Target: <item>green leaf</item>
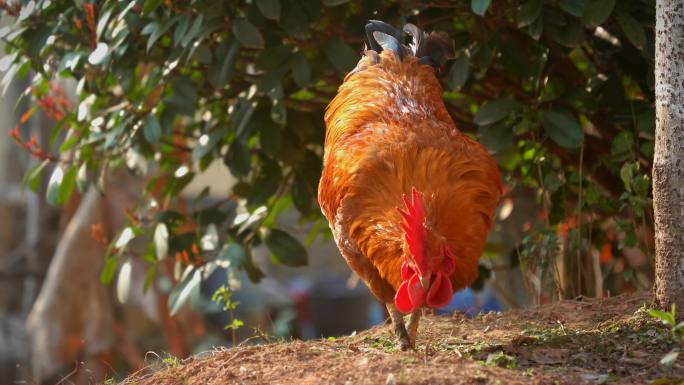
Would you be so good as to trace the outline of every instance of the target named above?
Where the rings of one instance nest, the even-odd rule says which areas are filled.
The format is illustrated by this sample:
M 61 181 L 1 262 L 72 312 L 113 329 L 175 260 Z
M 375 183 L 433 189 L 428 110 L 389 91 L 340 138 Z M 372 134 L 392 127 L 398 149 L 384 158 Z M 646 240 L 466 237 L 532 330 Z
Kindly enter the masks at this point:
M 174 34 L 174 43 L 177 47 L 183 40 L 190 26 L 191 17 L 191 13 L 186 13 L 180 17 L 178 24 L 175 29 Z
M 296 51 L 291 57 L 290 64 L 293 78 L 299 87 L 303 88 L 309 85 L 311 78 L 311 68 L 308 61 L 306 57 L 302 51 Z
M 594 28 L 604 23 L 610 16 L 615 6 L 616 0 L 589 0 L 583 10 L 582 21 L 585 26 L 589 28 Z
M 153 238 L 157 260 L 163 260 L 167 256 L 169 243 L 169 234 L 168 229 L 165 223 L 158 223 L 153 234 Z
M 530 0 L 522 5 L 518 13 L 516 18 L 518 27 L 523 27 L 529 25 L 537 19 L 540 15 L 542 10 L 543 2 L 542 0 Z
M 504 124 L 500 123 L 498 124 L 479 126 L 479 132 L 480 142 L 490 150 L 496 152 L 512 146 L 513 142 L 513 133 L 512 129 Z
M 30 1 L 24 3 L 20 8 L 19 18 L 18 16 L 19 21 L 22 21 L 28 18 L 33 14 L 35 9 L 36 9 L 36 4 L 34 0 L 30 0 Z
M 229 149 L 224 158 L 224 162 L 228 167 L 232 175 L 239 178 L 246 177 L 249 173 L 251 169 L 251 154 L 245 142 L 241 140 L 236 140 L 230 145 Z
M 76 167 L 70 167 L 64 174 L 63 180 L 59 189 L 58 198 L 58 205 L 63 205 L 70 197 L 72 192 L 75 185 L 76 177 L 78 170 Z
M 82 52 L 70 52 L 63 56 L 59 66 L 58 71 L 60 72 L 66 69 L 68 69 L 73 72 L 78 65 L 83 54 Z M 2 71 L 2 67 L 0 64 L 0 71 Z
M 188 301 L 192 297 L 199 294 L 199 290 L 201 281 L 201 270 L 192 266 L 188 266 L 185 271 L 181 280 L 169 295 L 169 310 L 171 316 L 176 315 Z
M 281 7 L 280 0 L 256 0 L 257 7 L 264 16 L 265 17 L 272 20 L 280 20 L 280 9 Z
M 256 67 L 261 70 L 268 71 L 274 70 L 286 63 L 292 54 L 292 47 L 288 45 L 279 45 L 275 46 L 269 47 L 260 52 L 255 62 Z
M 191 116 L 195 113 L 198 95 L 196 83 L 186 76 L 181 76 L 172 81 L 172 86 L 173 92 L 172 96 L 164 99 L 165 104 L 171 106 L 175 109 L 174 112 L 186 115 Z
M 200 240 L 199 244 L 200 246 L 200 250 L 205 251 L 213 251 L 217 249 L 218 244 L 219 240 L 218 231 L 214 223 L 210 223 L 207 227 L 205 233 Z
M 121 266 L 119 272 L 116 285 L 116 290 L 117 298 L 121 304 L 125 304 L 130 297 L 132 272 L 132 263 L 131 259 L 127 259 Z
M 157 270 L 156 265 L 151 265 L 148 269 L 145 276 L 143 284 L 143 294 L 145 294 L 146 293 L 153 282 L 156 275 Z
M 166 185 L 163 192 L 163 196 L 173 197 L 177 196 L 194 178 L 194 172 L 188 172 L 182 175 L 174 175 L 175 177 L 170 180 Z
M 533 23 L 527 26 L 527 32 L 530 36 L 532 38 L 535 40 L 539 40 L 541 36 L 542 32 L 544 32 L 544 18 L 540 17 L 538 17 Z
M 107 44 L 103 42 L 99 42 L 96 47 L 88 57 L 88 62 L 93 65 L 97 65 L 102 63 L 108 58 L 109 54 L 109 48 Z
M 51 162 L 47 159 L 28 170 L 24 177 L 23 183 L 29 187 L 33 192 L 38 192 L 42 178 L 42 173 L 47 165 Z
M 153 12 L 162 4 L 163 0 L 146 0 L 143 6 L 143 10 L 142 11 L 143 15 L 148 15 Z
M 258 283 L 261 279 L 265 277 L 265 275 L 261 269 L 253 263 L 252 255 L 250 249 L 246 249 L 247 256 L 243 264 L 243 268 L 244 268 L 251 282 Z
M 622 165 L 620 172 L 621 181 L 622 180 L 626 190 L 626 191 L 632 192 L 632 183 L 634 179 L 635 174 L 639 172 L 639 162 L 627 162 Z
M 61 186 L 64 178 L 64 171 L 59 163 L 54 168 L 48 183 L 46 194 L 46 199 L 48 203 L 54 206 L 60 206 L 59 198 Z
M 651 159 L 654 155 L 654 142 L 652 141 L 643 141 L 640 145 L 640 151 L 641 153 Z
M 78 135 L 75 135 L 73 131 L 69 131 L 66 137 L 62 143 L 59 148 L 59 153 L 64 153 L 68 151 L 74 147 L 79 141 L 80 137 L 79 139 Z
M 224 329 L 228 330 L 229 329 L 235 330 L 243 326 L 244 326 L 244 322 L 241 320 L 233 318 L 230 324 L 225 326 Z
M 471 8 L 474 13 L 483 17 L 489 7 L 491 2 L 491 0 L 471 0 Z
M 282 178 L 281 170 L 277 162 L 269 160 L 265 160 L 260 173 L 251 190 L 248 199 L 249 206 L 257 206 L 265 203 L 277 190 L 280 185 Z
M 214 61 L 210 67 L 208 73 L 208 79 L 213 87 L 219 89 L 224 87 L 232 78 L 240 49 L 240 44 L 235 39 L 230 39 L 222 42 L 217 49 L 217 57 L 219 60 Z
M 100 273 L 100 282 L 103 284 L 107 284 L 111 283 L 117 268 L 118 264 L 119 258 L 115 256 L 110 256 L 105 259 L 105 262 L 101 272 Z
M 504 98 L 496 100 L 485 102 L 478 110 L 474 117 L 474 123 L 481 125 L 488 125 L 502 120 L 521 107 L 521 104 L 509 98 Z
M 199 14 L 188 31 L 180 42 L 181 47 L 187 47 L 194 38 L 199 34 L 204 22 L 204 14 Z
M 321 1 L 325 6 L 330 7 L 337 6 L 348 2 L 350 0 L 321 0 Z
M 561 79 L 557 78 L 550 78 L 546 83 L 540 94 L 540 102 L 547 102 L 558 99 L 566 90 L 566 85 Z
M 147 42 L 146 50 L 149 52 L 159 38 L 165 33 L 178 21 L 179 17 L 175 17 L 166 20 L 162 24 L 157 26 L 156 28 L 152 28 L 150 36 Z M 157 22 L 152 22 L 155 23 Z
M 125 247 L 131 240 L 135 238 L 135 233 L 132 227 L 128 226 L 130 227 L 123 228 L 125 229 L 122 231 L 117 239 L 116 243 L 114 245 L 115 248 L 120 249 Z
M 469 59 L 465 53 L 461 53 L 453 62 L 449 71 L 447 78 L 447 83 L 451 90 L 460 90 L 464 86 L 468 79 L 470 71 L 470 64 Z
M 110 8 L 100 15 L 98 21 L 97 20 L 96 32 L 96 36 L 99 38 L 97 39 L 101 38 L 107 27 L 109 23 L 109 20 L 112 15 L 113 8 Z
M 143 132 L 145 138 L 149 143 L 156 144 L 159 142 L 162 133 L 160 124 L 157 118 L 153 115 L 149 115 L 144 119 Z
M 278 157 L 282 146 L 284 133 L 282 128 L 269 119 L 265 122 L 260 124 L 260 130 L 259 139 L 262 150 L 266 152 L 269 156 Z
M 238 244 L 232 243 L 230 244 L 225 244 L 219 253 L 217 260 L 218 265 L 224 268 L 231 268 L 242 267 L 242 266 L 247 258 L 247 255 L 243 247 Z
M 157 21 L 153 21 L 144 26 L 140 32 L 141 35 L 149 35 L 151 34 L 159 28 L 159 24 Z
M 684 330 L 684 321 L 680 322 L 672 328 L 676 331 Z
M 611 144 L 611 155 L 619 161 L 624 160 L 626 156 L 630 155 L 632 149 L 634 145 L 634 141 L 633 134 L 628 131 L 623 131 L 616 135 Z
M 617 12 L 617 20 L 622 30 L 625 35 L 634 46 L 641 50 L 645 49 L 647 39 L 645 31 L 642 24 L 629 14 L 625 12 Z
M 194 148 L 192 152 L 192 160 L 194 161 L 198 160 L 202 158 L 207 154 L 214 149 L 226 133 L 222 128 L 221 130 L 215 130 L 208 134 L 201 135 L 197 144 Z
M 583 140 L 583 133 L 581 125 L 573 113 L 566 109 L 560 107 L 556 107 L 551 110 L 545 111 L 543 117 L 543 126 L 546 134 L 556 143 L 561 146 L 570 149 L 575 149 L 581 147 Z
M 675 324 L 675 320 L 674 315 L 670 312 L 668 312 L 652 309 L 647 312 L 651 315 L 651 316 L 659 319 L 664 323 L 670 326 L 674 325 Z
M 582 17 L 584 8 L 586 4 L 587 0 L 560 0 L 559 5 L 562 10 L 576 17 Z
M 79 167 L 76 178 L 76 185 L 78 189 L 81 193 L 85 193 L 86 190 L 88 185 L 87 165 L 88 164 L 84 163 Z
M 303 266 L 307 264 L 308 257 L 305 247 L 295 238 L 288 233 L 278 229 L 271 229 L 263 228 L 259 230 L 264 242 L 273 255 L 274 259 L 278 262 L 290 266 Z
M 301 174 L 297 173 L 292 183 L 291 192 L 293 204 L 301 214 L 307 215 L 311 211 L 314 194 L 312 187 Z
M 352 70 L 356 66 L 357 62 L 360 58 L 359 54 L 348 45 L 338 40 L 331 40 L 324 45 L 323 50 L 326 56 L 335 69 L 340 73 L 345 74 Z
M 270 115 L 272 120 L 276 123 L 282 126 L 287 122 L 287 107 L 283 99 L 274 99 L 272 103 L 271 113 Z
M 548 23 L 547 28 L 548 33 L 555 41 L 564 46 L 573 48 L 578 46 L 585 40 L 585 33 L 584 29 L 579 21 L 573 18 L 570 20 L 563 24 Z
M 232 30 L 234 34 L 237 39 L 244 47 L 249 48 L 262 49 L 264 46 L 264 40 L 262 36 L 260 31 L 252 24 L 248 20 L 244 19 L 236 19 L 233 25 Z

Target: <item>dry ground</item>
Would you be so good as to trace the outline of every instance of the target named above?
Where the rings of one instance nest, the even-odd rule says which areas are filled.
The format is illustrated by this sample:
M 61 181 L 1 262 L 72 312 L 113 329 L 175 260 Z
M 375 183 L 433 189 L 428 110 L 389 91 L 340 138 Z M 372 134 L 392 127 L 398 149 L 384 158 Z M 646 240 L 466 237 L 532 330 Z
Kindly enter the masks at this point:
M 531 309 L 488 314 L 469 319 L 459 314 L 451 316 L 426 316 L 421 323 L 416 351 L 398 352 L 387 324 L 348 337 L 309 341 L 276 342 L 217 350 L 186 360 L 169 359 L 125 380 L 125 385 L 206 384 L 471 384 L 641 384 L 665 385 L 684 384 L 684 357 L 668 368 L 659 364 L 659 360 L 673 348 L 680 348 L 665 327 L 654 321 L 644 310 L 652 302 L 646 294 L 601 299 L 584 299 L 580 301 L 564 301 L 554 305 Z

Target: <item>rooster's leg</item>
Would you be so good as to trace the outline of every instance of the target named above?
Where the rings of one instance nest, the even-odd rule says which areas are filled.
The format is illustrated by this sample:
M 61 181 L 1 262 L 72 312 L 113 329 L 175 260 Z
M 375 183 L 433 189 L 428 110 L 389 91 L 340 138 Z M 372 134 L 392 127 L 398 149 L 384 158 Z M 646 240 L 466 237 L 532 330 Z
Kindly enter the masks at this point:
M 416 345 L 416 339 L 419 321 L 421 317 L 422 313 L 422 309 L 417 309 L 411 313 L 408 323 L 407 327 L 407 331 L 411 347 L 414 348 Z
M 397 338 L 400 345 L 401 350 L 407 350 L 413 347 L 412 346 L 404 323 L 403 314 L 399 311 L 398 311 L 393 303 L 387 303 L 386 306 L 388 310 L 392 323 L 394 332 Z

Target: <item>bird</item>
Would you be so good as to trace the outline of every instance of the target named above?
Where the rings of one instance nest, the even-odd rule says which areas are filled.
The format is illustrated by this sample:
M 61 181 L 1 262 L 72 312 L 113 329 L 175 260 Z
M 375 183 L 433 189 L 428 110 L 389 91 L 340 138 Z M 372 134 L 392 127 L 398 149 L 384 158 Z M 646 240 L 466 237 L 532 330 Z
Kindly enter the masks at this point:
M 368 42 L 356 67 L 346 75 L 335 96 L 325 110 L 324 119 L 326 127 L 322 171 L 318 192 L 318 201 L 332 231 L 335 242 L 348 265 L 366 284 L 374 296 L 386 305 L 397 341 L 403 351 L 415 348 L 419 322 L 424 308 L 437 309 L 449 303 L 454 292 L 472 283 L 477 278 L 479 261 L 503 190 L 501 178 L 496 162 L 481 144 L 458 130 L 443 101 L 443 91 L 436 75 L 442 65 L 454 55 L 454 43 L 445 32 L 426 33 L 412 24 L 406 24 L 401 31 L 382 21 L 371 20 L 365 27 Z

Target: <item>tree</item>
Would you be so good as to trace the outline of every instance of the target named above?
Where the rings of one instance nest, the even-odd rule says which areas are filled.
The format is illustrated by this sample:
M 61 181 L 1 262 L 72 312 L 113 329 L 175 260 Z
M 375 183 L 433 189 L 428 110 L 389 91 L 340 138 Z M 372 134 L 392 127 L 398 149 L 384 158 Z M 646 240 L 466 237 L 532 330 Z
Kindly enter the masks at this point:
M 109 283 L 127 256 L 128 242 L 136 237 L 150 242 L 144 258 L 150 266 L 149 282 L 153 282 L 156 266 L 174 256 L 180 274 L 170 305 L 177 310 L 188 296 L 178 295 L 197 285 L 203 273 L 219 265 L 246 272 L 256 282 L 264 273 L 252 262 L 251 248 L 263 243 L 272 251 L 274 263 L 305 265 L 307 252 L 297 239 L 278 228 L 277 216 L 293 206 L 304 221 L 313 224 L 308 240 L 328 231 L 316 205 L 315 194 L 321 167 L 322 113 L 345 74 L 354 67 L 363 43 L 363 26 L 368 19 L 381 18 L 397 26 L 409 21 L 425 29 L 445 31 L 454 38 L 459 55 L 441 72 L 447 105 L 458 126 L 495 152 L 510 189 L 535 195 L 541 211 L 530 217 L 530 232 L 515 237 L 520 263 L 534 273 L 553 298 L 602 293 L 603 287 L 591 287 L 595 277 L 608 276 L 610 284 L 645 285 L 635 277 L 648 276 L 648 271 L 615 268 L 623 248 L 640 248 L 649 256 L 648 237 L 637 237 L 637 230 L 652 229 L 649 169 L 653 152 L 653 40 L 654 0 L 632 1 L 598 0 L 576 1 L 473 1 L 283 0 L 225 1 L 203 0 L 63 1 L 33 0 L 0 4 L 15 24 L 0 31 L 8 53 L 0 62 L 4 87 L 17 76 L 32 78 L 26 94 L 34 103 L 10 135 L 42 163 L 27 175 L 28 184 L 37 189 L 43 173 L 51 172 L 45 196 L 53 205 L 66 201 L 74 188 L 100 184 L 111 168 L 126 168 L 148 178 L 145 198 L 131 215 L 129 225 L 112 237 L 101 279 Z M 233 186 L 231 196 L 216 202 L 199 195 L 185 206 L 179 196 L 196 174 L 214 162 L 223 162 L 239 182 Z M 52 138 L 32 138 L 25 123 L 38 106 L 55 121 Z M 77 83 L 77 103 L 71 106 L 54 81 L 64 77 Z M 595 250 L 604 250 L 606 264 L 599 269 Z
M 655 152 L 653 166 L 653 198 L 656 233 L 655 241 L 656 267 L 655 294 L 659 306 L 666 309 L 675 303 L 680 312 L 684 307 L 684 106 L 684 6 L 681 1 L 671 0 L 658 0 L 656 10 L 656 51 L 655 55 L 656 99 L 656 127 Z

